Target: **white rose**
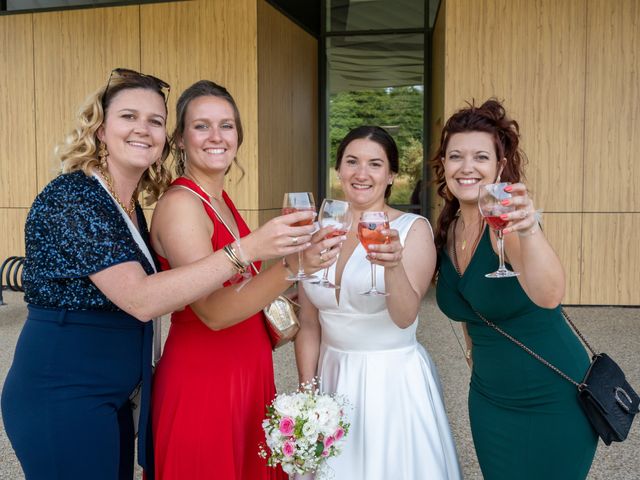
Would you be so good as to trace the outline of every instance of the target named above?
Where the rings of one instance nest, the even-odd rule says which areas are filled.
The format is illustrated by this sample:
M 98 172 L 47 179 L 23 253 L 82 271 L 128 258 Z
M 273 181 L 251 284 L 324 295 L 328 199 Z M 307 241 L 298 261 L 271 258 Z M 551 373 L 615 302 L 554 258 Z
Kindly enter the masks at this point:
M 289 416 L 294 418 L 300 414 L 300 408 L 297 401 L 289 395 L 278 395 L 274 401 L 273 405 L 277 412 L 282 416 Z

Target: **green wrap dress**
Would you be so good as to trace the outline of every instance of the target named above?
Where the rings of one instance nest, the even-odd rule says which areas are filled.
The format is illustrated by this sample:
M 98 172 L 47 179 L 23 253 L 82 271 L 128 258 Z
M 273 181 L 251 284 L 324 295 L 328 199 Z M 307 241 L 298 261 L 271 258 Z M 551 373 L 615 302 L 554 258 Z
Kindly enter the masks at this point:
M 477 248 L 465 272 L 460 276 L 447 252 L 439 252 L 439 273 L 437 285 L 437 301 L 440 308 L 452 320 L 466 322 L 473 345 L 473 364 L 468 402 L 472 434 L 480 466 L 485 480 L 584 480 L 589 470 L 597 447 L 597 437 L 578 403 L 576 387 L 558 375 L 486 324 L 475 314 L 471 307 L 577 381 L 582 379 L 589 365 L 589 358 L 581 343 L 561 315 L 560 307 L 552 309 L 540 308 L 529 299 L 516 278 L 488 279 L 483 274 L 497 270 L 498 258 L 492 248 L 489 229 L 485 229 Z

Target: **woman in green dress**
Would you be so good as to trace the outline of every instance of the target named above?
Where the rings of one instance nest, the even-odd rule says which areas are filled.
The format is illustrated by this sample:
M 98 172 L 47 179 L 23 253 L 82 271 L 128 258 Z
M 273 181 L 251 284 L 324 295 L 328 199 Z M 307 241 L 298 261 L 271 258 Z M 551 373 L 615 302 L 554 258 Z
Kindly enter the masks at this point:
M 565 276 L 559 260 L 540 228 L 533 203 L 523 182 L 524 153 L 519 149 L 519 125 L 507 116 L 503 107 L 497 100 L 489 100 L 479 107 L 470 106 L 455 113 L 444 126 L 439 149 L 433 161 L 438 191 L 445 203 L 438 220 L 435 240 L 438 253 L 437 301 L 442 311 L 453 320 L 462 322 L 467 348 L 467 359 L 472 370 L 468 403 L 473 439 L 481 469 L 486 480 L 580 480 L 586 478 L 596 450 L 597 437 L 578 403 L 576 388 L 488 325 L 478 316 L 478 312 L 576 380 L 582 379 L 589 365 L 588 355 L 561 315 L 560 304 L 565 290 Z M 496 182 L 499 177 L 510 184 L 504 189 L 513 196 L 504 202 L 513 205 L 515 210 L 502 216 L 507 222 L 504 243 L 508 265 L 520 275 L 508 278 L 485 278 L 485 274 L 496 270 L 498 265 L 496 237 L 480 215 L 477 203 L 479 186 Z

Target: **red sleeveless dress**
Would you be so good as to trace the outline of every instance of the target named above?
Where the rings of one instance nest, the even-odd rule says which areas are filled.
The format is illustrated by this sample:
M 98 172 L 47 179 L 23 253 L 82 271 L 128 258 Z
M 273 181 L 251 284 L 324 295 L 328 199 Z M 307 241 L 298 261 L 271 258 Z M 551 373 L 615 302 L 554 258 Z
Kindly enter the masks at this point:
M 183 310 L 174 312 L 171 318 L 171 326 L 161 359 L 155 372 L 152 396 L 152 415 L 155 455 L 155 480 L 283 480 L 287 477 L 281 470 L 266 466 L 266 461 L 258 456 L 259 446 L 265 439 L 261 424 L 265 414 L 265 406 L 275 397 L 275 389 L 271 346 L 262 311 L 231 327 L 217 331 L 210 330 L 188 306 Z M 202 203 L 214 226 L 214 232 L 211 240 L 214 251 L 232 242 L 233 238 L 211 209 Z M 250 230 L 227 195 L 223 192 L 224 201 L 233 213 L 241 237 L 249 234 Z M 206 194 L 193 182 L 182 177 L 174 181 L 173 185 L 186 185 L 206 198 Z M 171 269 L 166 259 L 159 258 L 163 270 Z

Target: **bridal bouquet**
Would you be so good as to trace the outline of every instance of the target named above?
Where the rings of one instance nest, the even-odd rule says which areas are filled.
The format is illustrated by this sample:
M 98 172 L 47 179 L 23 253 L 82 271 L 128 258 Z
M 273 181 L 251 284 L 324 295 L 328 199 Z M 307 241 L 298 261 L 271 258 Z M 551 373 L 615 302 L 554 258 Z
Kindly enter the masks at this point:
M 267 449 L 261 445 L 259 455 L 267 460 L 268 465 L 274 467 L 280 464 L 285 472 L 291 475 L 295 473 L 301 474 L 315 472 L 318 478 L 323 476 L 326 459 L 340 454 L 350 425 L 345 419 L 345 410 L 348 403 L 343 396 L 320 394 L 315 380 L 307 384 L 303 384 L 301 391 L 288 394 L 279 394 L 267 407 L 266 419 L 261 423 L 265 432 Z

